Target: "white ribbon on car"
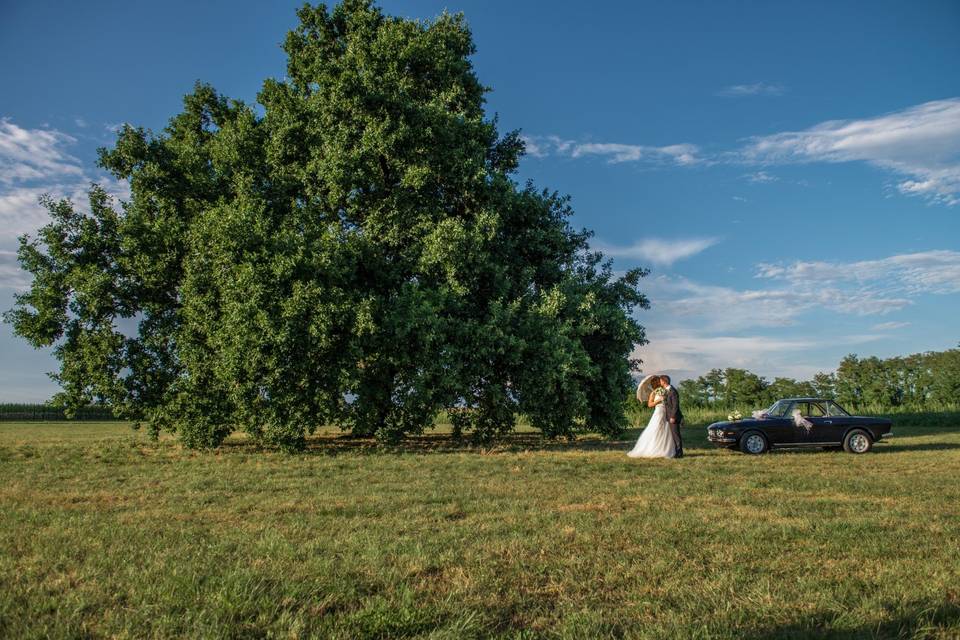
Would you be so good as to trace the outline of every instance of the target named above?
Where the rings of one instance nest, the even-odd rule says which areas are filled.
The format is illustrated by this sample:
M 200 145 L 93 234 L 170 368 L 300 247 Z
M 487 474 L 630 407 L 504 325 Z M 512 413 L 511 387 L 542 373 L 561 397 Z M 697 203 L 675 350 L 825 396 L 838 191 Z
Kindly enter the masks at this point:
M 792 416 L 794 424 L 798 427 L 803 427 L 808 433 L 813 426 L 813 423 L 803 417 L 799 409 L 794 409 Z

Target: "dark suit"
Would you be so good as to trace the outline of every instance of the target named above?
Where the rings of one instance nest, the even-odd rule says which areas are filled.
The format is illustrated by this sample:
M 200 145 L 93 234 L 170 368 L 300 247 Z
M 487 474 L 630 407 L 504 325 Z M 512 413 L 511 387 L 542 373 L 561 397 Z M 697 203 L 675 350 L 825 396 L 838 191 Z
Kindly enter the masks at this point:
M 683 456 L 683 447 L 680 429 L 683 423 L 683 414 L 680 405 L 679 393 L 674 387 L 670 386 L 667 390 L 664 400 L 664 407 L 666 419 L 668 420 L 672 437 L 674 441 L 676 456 Z

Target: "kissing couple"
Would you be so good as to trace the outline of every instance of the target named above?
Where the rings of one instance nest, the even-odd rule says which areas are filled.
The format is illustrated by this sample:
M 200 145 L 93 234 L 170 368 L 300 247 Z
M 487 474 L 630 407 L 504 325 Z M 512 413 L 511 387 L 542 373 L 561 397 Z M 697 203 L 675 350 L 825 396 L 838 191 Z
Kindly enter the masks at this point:
M 648 407 L 654 407 L 654 411 L 646 427 L 639 437 L 634 447 L 627 455 L 636 458 L 683 458 L 683 449 L 680 428 L 683 423 L 683 415 L 680 405 L 679 393 L 671 384 L 670 376 L 664 375 L 649 375 L 641 382 L 637 390 L 637 400 L 643 403 L 645 398 Z

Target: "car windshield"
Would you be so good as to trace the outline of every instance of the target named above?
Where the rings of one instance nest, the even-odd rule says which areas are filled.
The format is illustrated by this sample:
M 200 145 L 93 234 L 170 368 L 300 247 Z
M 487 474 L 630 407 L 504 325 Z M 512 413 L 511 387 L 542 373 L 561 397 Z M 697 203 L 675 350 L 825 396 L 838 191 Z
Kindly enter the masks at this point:
M 827 409 L 828 415 L 834 416 L 841 415 L 851 415 L 836 403 L 829 400 L 825 402 Z
M 776 402 L 763 413 L 773 417 L 782 417 L 786 415 L 788 410 L 793 403 L 781 400 Z

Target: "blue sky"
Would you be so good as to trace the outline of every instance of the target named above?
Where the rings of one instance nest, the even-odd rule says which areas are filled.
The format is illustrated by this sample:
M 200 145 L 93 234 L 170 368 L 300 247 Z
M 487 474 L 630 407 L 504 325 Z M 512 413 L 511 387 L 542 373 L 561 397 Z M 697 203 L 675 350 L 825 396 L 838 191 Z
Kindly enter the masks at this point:
M 647 371 L 666 371 L 685 378 L 715 367 L 744 366 L 766 376 L 808 377 L 818 370 L 832 370 L 845 353 L 886 356 L 954 347 L 960 340 L 960 24 L 957 2 L 619 2 L 383 1 L 387 13 L 429 19 L 445 9 L 465 12 L 478 47 L 474 63 L 504 130 L 521 129 L 529 144 L 519 177 L 572 195 L 576 224 L 595 230 L 594 244 L 614 257 L 616 267 L 650 266 L 653 272 L 644 285 L 655 306 L 638 314 L 652 343 L 638 350 Z M 0 119 L 0 308 L 8 309 L 24 279 L 12 260 L 18 234 L 32 231 L 45 221 L 34 200 L 42 192 L 80 197 L 86 181 L 103 179 L 93 164 L 96 147 L 110 143 L 117 123 L 127 122 L 160 130 L 198 78 L 232 97 L 253 101 L 264 78 L 284 76 L 284 56 L 278 44 L 295 22 L 295 2 L 3 2 L 0 6 Z M 41 401 L 57 390 L 44 373 L 57 368 L 48 351 L 36 351 L 0 326 L 0 401 Z M 122 197 L 124 185 L 107 184 Z

